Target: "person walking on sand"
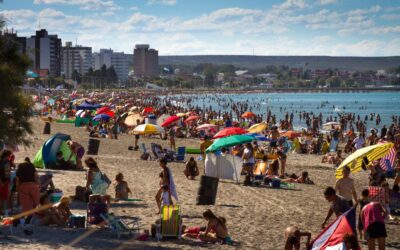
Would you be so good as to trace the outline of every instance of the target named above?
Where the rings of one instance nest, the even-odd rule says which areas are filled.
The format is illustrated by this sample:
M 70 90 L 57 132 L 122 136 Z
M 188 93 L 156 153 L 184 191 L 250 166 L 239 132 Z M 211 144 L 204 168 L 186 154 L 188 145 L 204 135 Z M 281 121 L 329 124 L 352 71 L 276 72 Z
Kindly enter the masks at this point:
M 351 208 L 351 207 L 347 200 L 341 196 L 337 195 L 335 189 L 331 187 L 327 187 L 324 192 L 325 199 L 331 203 L 331 205 L 328 211 L 328 213 L 324 221 L 320 227 L 325 228 L 325 225 L 332 215 L 334 212 L 337 217 L 341 215 Z

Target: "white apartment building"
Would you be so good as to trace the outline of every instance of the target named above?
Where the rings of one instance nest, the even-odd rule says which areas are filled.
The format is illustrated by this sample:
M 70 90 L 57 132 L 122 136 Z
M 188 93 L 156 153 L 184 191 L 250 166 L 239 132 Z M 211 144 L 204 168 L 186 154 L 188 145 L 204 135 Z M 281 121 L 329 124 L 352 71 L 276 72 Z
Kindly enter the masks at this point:
M 93 53 L 92 60 L 92 64 L 93 70 L 99 70 L 104 64 L 108 68 L 112 66 L 113 66 L 116 72 L 119 81 L 126 81 L 128 78 L 129 71 L 128 66 L 124 52 L 115 52 L 111 49 L 100 49 L 100 52 Z
M 82 76 L 84 76 L 92 66 L 92 48 L 90 47 L 75 46 L 75 47 L 72 46 L 72 42 L 66 42 L 65 46 L 62 49 L 62 70 L 61 74 L 65 76 L 66 79 L 71 79 L 72 75 L 75 70 Z

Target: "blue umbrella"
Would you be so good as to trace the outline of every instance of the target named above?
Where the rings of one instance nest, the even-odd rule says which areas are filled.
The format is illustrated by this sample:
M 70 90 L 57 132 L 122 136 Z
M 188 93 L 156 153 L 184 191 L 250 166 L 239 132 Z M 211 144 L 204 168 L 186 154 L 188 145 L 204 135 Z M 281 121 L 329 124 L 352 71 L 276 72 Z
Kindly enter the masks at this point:
M 247 134 L 244 135 L 246 135 L 254 138 L 254 140 L 263 141 L 271 141 L 271 140 L 263 135 L 256 133 L 251 133 Z
M 105 114 L 100 114 L 96 115 L 93 119 L 93 120 L 98 121 L 102 120 L 103 121 L 109 121 L 109 120 L 111 117 L 109 115 Z

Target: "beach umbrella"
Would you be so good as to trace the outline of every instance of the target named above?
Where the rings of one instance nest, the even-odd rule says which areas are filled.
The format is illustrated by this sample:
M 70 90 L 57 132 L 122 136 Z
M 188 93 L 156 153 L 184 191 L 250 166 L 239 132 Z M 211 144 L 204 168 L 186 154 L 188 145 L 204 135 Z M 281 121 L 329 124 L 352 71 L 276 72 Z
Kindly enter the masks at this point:
M 188 117 L 186 120 L 183 121 L 186 123 L 188 123 L 192 121 L 200 119 L 202 117 L 198 116 L 195 115 L 193 116 Z
M 78 110 L 75 114 L 76 117 L 80 117 L 81 114 L 84 113 L 84 110 Z
M 210 124 L 203 124 L 199 126 L 195 129 L 200 130 L 206 130 L 212 128 L 216 128 L 217 126 L 218 125 Z
M 250 134 L 246 134 L 244 135 L 250 136 L 254 138 L 254 140 L 261 141 L 269 141 L 271 140 L 263 135 L 256 133 L 248 133 Z
M 233 135 L 244 134 L 248 132 L 244 129 L 239 127 L 229 127 L 224 129 L 223 129 L 216 134 L 214 135 L 213 139 L 221 138 Z
M 97 114 L 108 113 L 106 112 L 110 111 L 110 108 L 107 106 L 103 107 L 102 107 L 97 110 L 96 113 Z
M 188 115 L 185 113 L 177 113 L 176 116 L 180 117 L 184 117 Z
M 251 126 L 248 130 L 249 132 L 254 133 L 260 133 L 264 131 L 265 129 L 266 131 L 267 125 L 266 123 L 257 123 L 259 124 L 255 124 Z
M 255 117 L 255 114 L 252 112 L 248 111 L 244 113 L 243 113 L 241 117 L 244 118 L 250 118 Z
M 328 130 L 337 129 L 335 128 L 340 128 L 340 123 L 336 122 L 329 122 L 322 125 L 323 129 Z
M 237 145 L 246 143 L 251 142 L 253 141 L 253 137 L 246 135 L 231 135 L 233 136 L 229 136 L 215 140 L 211 146 L 206 149 L 206 152 L 214 152 L 221 149 L 221 148 L 226 147 L 226 148 L 235 146 Z
M 133 126 L 138 125 L 137 122 L 138 119 L 140 123 L 141 122 L 143 121 L 143 117 L 139 114 L 132 114 L 130 115 L 129 115 L 125 118 L 124 123 L 128 126 Z
M 355 173 L 359 171 L 363 168 L 363 162 L 366 166 L 370 162 L 381 158 L 388 154 L 391 149 L 394 145 L 393 143 L 381 143 L 383 144 L 378 144 L 362 148 L 356 151 L 347 157 L 340 165 L 336 170 L 335 174 L 337 179 L 342 178 L 342 170 L 344 166 L 350 167 L 352 173 Z
M 288 131 L 287 131 L 281 134 L 281 136 L 286 137 L 290 139 L 293 139 L 301 136 L 301 133 L 296 131 L 290 130 Z
M 159 134 L 164 132 L 164 129 L 161 127 L 157 125 L 151 124 L 140 124 L 142 125 L 138 125 L 133 131 L 133 133 L 138 134 Z
M 109 115 L 105 114 L 100 114 L 96 115 L 93 119 L 93 120 L 98 121 L 109 121 L 111 117 Z
M 180 119 L 180 117 L 176 116 L 171 116 L 166 119 L 165 120 L 161 125 L 161 127 L 165 127 Z
M 169 117 L 171 116 L 167 114 L 162 114 L 162 115 L 158 117 L 156 122 L 157 124 L 157 125 L 161 126 L 161 124 L 163 124 L 165 120 Z
M 154 108 L 152 107 L 146 107 L 143 109 L 143 113 L 150 113 L 154 111 Z

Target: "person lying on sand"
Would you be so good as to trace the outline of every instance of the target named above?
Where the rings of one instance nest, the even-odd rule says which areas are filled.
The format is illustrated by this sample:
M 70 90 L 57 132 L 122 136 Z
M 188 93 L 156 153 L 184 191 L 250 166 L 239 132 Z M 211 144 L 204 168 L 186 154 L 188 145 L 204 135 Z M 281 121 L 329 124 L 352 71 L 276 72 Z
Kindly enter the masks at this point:
M 44 209 L 37 212 L 32 215 L 31 224 L 39 226 L 43 226 L 56 225 L 62 227 L 66 225 L 66 224 L 61 217 L 55 208 L 52 207 L 50 202 L 49 197 L 46 193 L 40 197 L 40 203 L 39 208 L 43 208 Z
M 311 237 L 311 233 L 309 232 L 302 232 L 295 226 L 290 226 L 285 229 L 285 250 L 290 250 L 294 249 L 296 250 L 300 250 L 301 237 L 307 237 L 306 248 L 308 249 L 310 243 Z

